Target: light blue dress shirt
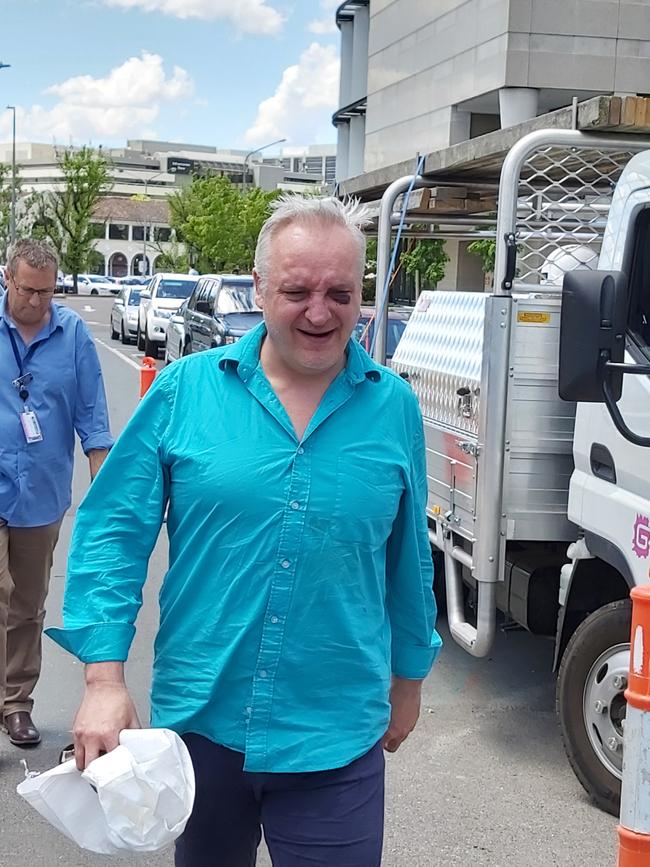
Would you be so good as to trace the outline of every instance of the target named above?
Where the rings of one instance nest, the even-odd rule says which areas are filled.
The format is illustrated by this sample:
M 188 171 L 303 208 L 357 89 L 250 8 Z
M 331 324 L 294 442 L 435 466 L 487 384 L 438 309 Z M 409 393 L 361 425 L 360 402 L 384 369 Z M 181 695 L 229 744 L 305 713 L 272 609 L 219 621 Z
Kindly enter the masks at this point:
M 27 347 L 6 309 L 6 292 L 0 299 L 0 517 L 13 527 L 43 526 L 60 520 L 70 505 L 75 429 L 85 450 L 110 448 L 113 442 L 110 432 L 104 387 L 97 353 L 91 336 L 81 317 L 67 307 L 52 303 L 50 320 Z M 41 442 L 26 443 L 20 420 L 24 405 L 12 383 L 20 374 L 9 335 L 9 328 L 13 334 L 17 350 L 23 362 L 23 372 L 32 374 L 34 380 L 27 386 L 29 394 L 28 406 L 36 413 L 43 437 Z
M 415 680 L 427 676 L 441 644 L 436 632 L 431 560 L 425 513 L 426 485 L 423 431 L 417 402 L 408 385 L 388 369 L 376 365 L 356 342 L 349 342 L 347 365 L 330 386 L 301 441 L 264 374 L 258 358 L 265 327 L 262 323 L 236 344 L 194 355 L 170 365 L 157 379 L 118 440 L 79 509 L 71 547 L 64 605 L 64 629 L 48 629 L 48 635 L 85 662 L 127 659 L 149 560 L 168 503 L 169 567 L 160 592 L 160 626 L 156 637 L 151 724 L 199 734 L 245 755 L 245 768 L 250 771 L 306 772 L 341 767 L 367 752 L 385 732 L 389 719 L 390 673 Z

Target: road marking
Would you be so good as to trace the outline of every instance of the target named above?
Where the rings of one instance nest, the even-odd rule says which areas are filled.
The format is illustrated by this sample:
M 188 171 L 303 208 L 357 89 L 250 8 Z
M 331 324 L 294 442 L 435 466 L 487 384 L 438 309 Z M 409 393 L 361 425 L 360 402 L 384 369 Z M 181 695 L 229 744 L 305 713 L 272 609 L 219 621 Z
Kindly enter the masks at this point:
M 85 320 L 86 322 L 86 324 L 95 325 L 103 325 L 104 323 L 96 321 L 89 320 Z
M 110 346 L 103 341 L 96 338 L 95 342 L 100 344 L 107 350 L 115 355 L 137 370 L 140 371 L 141 366 L 132 360 L 120 351 Z
M 84 305 L 83 308 L 82 308 L 84 312 L 94 312 L 95 310 L 95 308 L 94 308 L 89 305 Z

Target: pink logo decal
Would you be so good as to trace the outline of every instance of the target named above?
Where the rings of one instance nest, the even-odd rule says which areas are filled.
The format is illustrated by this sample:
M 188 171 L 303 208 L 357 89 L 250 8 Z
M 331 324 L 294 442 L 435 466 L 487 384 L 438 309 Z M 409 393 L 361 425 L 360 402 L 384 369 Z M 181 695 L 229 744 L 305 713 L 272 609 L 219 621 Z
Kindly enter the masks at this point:
M 634 533 L 632 543 L 633 550 L 637 557 L 646 559 L 650 553 L 650 519 L 646 516 L 638 514 L 634 526 Z

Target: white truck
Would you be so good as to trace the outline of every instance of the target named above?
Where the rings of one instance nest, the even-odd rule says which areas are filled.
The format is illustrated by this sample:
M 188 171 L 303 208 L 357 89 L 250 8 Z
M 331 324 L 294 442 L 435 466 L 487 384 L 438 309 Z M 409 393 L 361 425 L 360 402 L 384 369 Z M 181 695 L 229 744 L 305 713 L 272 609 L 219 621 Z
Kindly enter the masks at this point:
M 532 632 L 554 637 L 558 713 L 566 751 L 578 779 L 600 807 L 615 814 L 619 808 L 630 625 L 629 589 L 650 579 L 650 151 L 642 136 L 596 135 L 570 130 L 543 130 L 524 136 L 506 155 L 500 175 L 497 211 L 478 224 L 496 220 L 494 288 L 488 291 L 426 291 L 421 294 L 391 364 L 409 380 L 421 403 L 426 433 L 430 538 L 437 559 L 444 563 L 447 615 L 452 638 L 476 657 L 489 653 L 501 613 Z M 376 359 L 383 360 L 382 320 L 386 310 L 386 279 L 397 200 L 409 189 L 437 184 L 435 179 L 418 176 L 395 181 L 384 194 L 379 214 Z M 567 271 L 562 284 L 545 279 L 542 267 L 551 260 Z M 598 271 L 581 253 L 567 266 L 572 250 L 599 249 Z M 408 215 L 404 217 L 422 233 L 423 214 Z M 454 217 L 433 218 L 447 227 L 430 236 L 443 237 Z

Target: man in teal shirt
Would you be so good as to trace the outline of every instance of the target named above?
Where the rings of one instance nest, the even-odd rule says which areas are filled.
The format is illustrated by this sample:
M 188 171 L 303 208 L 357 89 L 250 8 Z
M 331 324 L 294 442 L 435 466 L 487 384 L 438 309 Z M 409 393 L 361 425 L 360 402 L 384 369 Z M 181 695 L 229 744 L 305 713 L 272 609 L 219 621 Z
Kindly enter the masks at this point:
M 254 866 L 262 826 L 275 867 L 296 867 L 305 863 L 338 867 L 373 867 L 380 864 L 383 821 L 383 751 L 395 751 L 417 723 L 421 686 L 439 650 L 426 519 L 425 451 L 420 413 L 410 386 L 389 370 L 374 363 L 351 335 L 359 315 L 365 252 L 362 209 L 336 199 L 282 198 L 258 239 L 253 279 L 265 321 L 236 343 L 184 359 L 161 373 L 118 441 L 79 510 L 71 548 L 62 630 L 49 630 L 50 636 L 86 663 L 86 692 L 73 728 L 79 767 L 117 745 L 119 730 L 139 724 L 123 675 L 148 564 L 167 507 L 170 565 L 162 585 L 152 691 L 152 725 L 169 727 L 183 735 L 194 761 L 198 784 L 194 812 L 176 848 L 176 867 Z

